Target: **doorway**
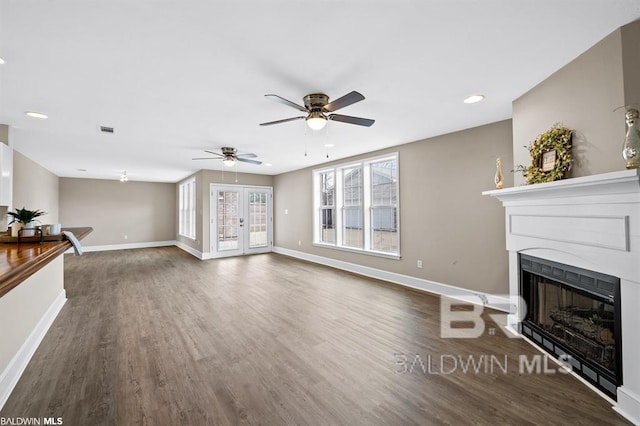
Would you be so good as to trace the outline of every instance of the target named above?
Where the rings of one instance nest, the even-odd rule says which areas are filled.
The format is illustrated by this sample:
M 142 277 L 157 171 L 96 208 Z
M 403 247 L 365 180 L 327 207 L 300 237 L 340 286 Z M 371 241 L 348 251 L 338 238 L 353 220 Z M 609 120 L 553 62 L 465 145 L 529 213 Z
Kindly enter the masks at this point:
M 221 257 L 270 252 L 272 248 L 273 208 L 272 188 L 268 187 L 224 185 L 211 184 L 211 225 L 210 230 L 211 252 L 214 257 Z

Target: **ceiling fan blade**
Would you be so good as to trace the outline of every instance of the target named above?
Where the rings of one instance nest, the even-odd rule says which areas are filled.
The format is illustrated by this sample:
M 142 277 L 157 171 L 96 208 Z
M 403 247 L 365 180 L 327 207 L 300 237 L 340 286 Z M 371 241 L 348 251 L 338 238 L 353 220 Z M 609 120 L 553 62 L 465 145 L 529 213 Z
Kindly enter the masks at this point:
M 252 153 L 242 153 L 244 154 L 239 154 L 235 156 L 238 158 L 256 158 L 257 156 L 256 154 Z
M 332 112 L 350 105 L 365 99 L 363 95 L 356 91 L 353 91 L 329 103 L 323 107 L 323 111 L 328 112 Z
M 192 160 L 212 160 L 210 159 L 218 160 L 222 158 L 214 157 L 201 157 L 199 158 L 192 158 Z
M 330 114 L 328 117 L 329 120 L 342 122 L 352 124 L 369 127 L 374 124 L 375 120 L 351 116 L 342 115 L 338 114 Z
M 285 119 L 269 122 L 264 123 L 260 123 L 260 126 L 264 126 L 282 123 L 286 122 L 293 121 L 306 118 L 307 117 L 301 116 L 300 117 L 296 117 Z
M 299 110 L 300 111 L 304 112 L 308 112 L 308 110 L 304 107 L 286 99 L 274 94 L 266 94 L 264 96 L 275 101 L 289 106 Z
M 208 150 L 204 150 L 205 152 L 215 155 L 222 157 L 224 157 L 224 155 L 219 153 Z
M 243 162 L 253 164 L 260 165 L 263 163 L 260 161 L 256 160 L 252 160 L 245 158 L 240 157 L 236 157 L 236 160 L 240 162 Z

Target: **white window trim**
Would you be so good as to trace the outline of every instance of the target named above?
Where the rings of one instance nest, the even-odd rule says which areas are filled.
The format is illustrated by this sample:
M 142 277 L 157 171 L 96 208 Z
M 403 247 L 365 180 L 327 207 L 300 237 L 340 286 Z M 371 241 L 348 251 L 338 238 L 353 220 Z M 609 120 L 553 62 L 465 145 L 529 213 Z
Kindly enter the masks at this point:
M 178 235 L 192 240 L 196 240 L 196 181 L 195 177 L 194 177 L 180 183 L 179 186 L 178 228 Z M 185 189 L 189 191 L 189 195 L 184 193 Z M 187 213 L 187 217 L 183 216 Z
M 397 260 L 401 258 L 400 204 L 399 175 L 400 167 L 398 152 L 367 158 L 358 161 L 339 164 L 313 170 L 313 221 L 313 246 L 328 248 L 349 252 L 353 252 Z M 392 159 L 396 161 L 398 176 L 396 184 L 397 191 L 396 220 L 398 244 L 398 252 L 394 253 L 375 250 L 371 248 L 371 216 L 372 202 L 371 197 L 370 164 Z M 343 207 L 343 169 L 361 167 L 363 176 L 363 197 L 362 201 L 363 223 L 363 231 L 364 237 L 363 248 L 359 248 L 342 245 Z M 334 200 L 335 213 L 334 218 L 334 227 L 336 231 L 336 244 L 328 243 L 320 241 L 321 227 L 319 213 L 321 205 L 320 175 L 333 170 L 335 183 Z

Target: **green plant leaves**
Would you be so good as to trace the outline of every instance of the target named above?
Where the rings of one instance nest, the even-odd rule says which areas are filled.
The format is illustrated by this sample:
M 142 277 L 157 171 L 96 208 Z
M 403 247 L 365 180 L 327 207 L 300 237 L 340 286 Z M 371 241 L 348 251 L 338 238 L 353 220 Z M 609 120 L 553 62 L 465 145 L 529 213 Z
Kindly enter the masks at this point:
M 560 125 L 556 125 L 548 131 L 539 136 L 528 148 L 532 161 L 531 165 L 527 167 L 520 165 L 516 166 L 516 171 L 521 172 L 526 179 L 528 184 L 550 182 L 562 179 L 566 177 L 571 167 L 573 160 L 571 151 L 572 145 L 572 137 L 573 131 Z M 556 150 L 556 160 L 553 169 L 546 172 L 542 171 L 541 164 L 542 155 L 546 152 Z
M 26 224 L 34 221 L 38 217 L 45 215 L 47 213 L 40 210 L 27 210 L 24 206 L 22 209 L 16 208 L 16 212 L 8 212 L 7 214 L 12 217 L 10 224 L 16 223 L 22 223 Z

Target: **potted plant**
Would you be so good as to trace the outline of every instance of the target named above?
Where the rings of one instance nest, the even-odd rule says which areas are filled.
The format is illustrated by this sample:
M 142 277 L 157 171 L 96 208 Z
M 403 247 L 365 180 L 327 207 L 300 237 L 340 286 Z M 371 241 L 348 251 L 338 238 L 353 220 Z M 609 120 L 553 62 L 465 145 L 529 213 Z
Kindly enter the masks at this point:
M 18 231 L 23 228 L 28 229 L 33 227 L 33 230 L 26 231 L 21 234 L 25 237 L 30 237 L 35 235 L 36 222 L 38 222 L 36 218 L 44 215 L 47 213 L 39 210 L 28 210 L 24 207 L 21 209 L 16 208 L 16 212 L 7 212 L 12 218 L 10 225 L 17 224 L 17 225 L 12 226 L 12 236 L 18 236 Z

